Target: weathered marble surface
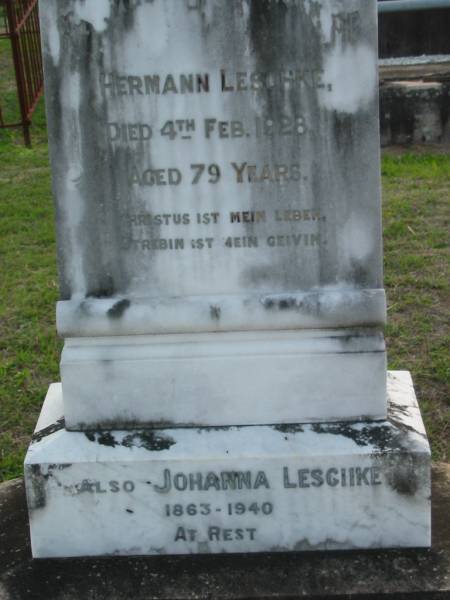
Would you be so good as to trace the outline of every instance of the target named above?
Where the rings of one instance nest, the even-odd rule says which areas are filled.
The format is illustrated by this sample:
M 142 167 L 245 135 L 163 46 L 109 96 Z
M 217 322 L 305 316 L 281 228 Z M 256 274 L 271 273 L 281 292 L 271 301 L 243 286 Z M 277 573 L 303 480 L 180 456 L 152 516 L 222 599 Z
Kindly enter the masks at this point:
M 47 105 L 54 190 L 56 198 L 61 289 L 58 325 L 63 336 L 203 331 L 381 325 L 386 314 L 382 278 L 379 168 L 376 0 L 336 0 L 273 2 L 257 0 L 165 0 L 117 2 L 110 0 L 41 0 L 41 14 L 44 45 Z
M 105 560 L 101 557 L 65 559 L 32 560 L 28 530 L 28 516 L 23 482 L 20 478 L 0 485 L 0 508 L 6 518 L 0 519 L 0 587 L 2 600 L 41 600 L 45 598 L 62 598 L 70 600 L 93 597 L 97 600 L 129 600 L 131 588 L 135 600 L 211 600 L 280 600 L 316 600 L 327 596 L 344 597 L 348 600 L 366 600 L 371 597 L 381 600 L 442 600 L 450 595 L 450 522 L 447 515 L 450 498 L 450 464 L 435 462 L 432 466 L 432 511 L 433 531 L 431 548 L 330 552 L 274 553 L 238 555 L 118 557 Z
M 244 332 L 81 338 L 73 338 L 66 341 L 61 360 L 61 374 L 66 428 L 72 430 L 131 428 L 149 426 L 214 426 L 349 420 L 386 417 L 386 367 L 384 338 L 381 333 L 371 330 L 340 330 Z
M 57 307 L 57 329 L 66 340 L 61 369 L 67 424 L 70 429 L 98 426 L 124 428 L 158 422 L 216 425 L 386 417 L 385 362 L 382 330 L 387 313 L 382 279 L 377 66 L 376 0 L 226 0 L 164 0 L 117 2 L 110 0 L 41 0 L 41 9 L 50 146 L 57 221 L 61 297 Z M 341 350 L 329 331 L 341 329 L 336 339 L 359 338 L 356 352 L 345 342 Z M 319 357 L 316 329 L 331 339 Z M 284 338 L 293 331 L 299 332 L 286 354 Z M 234 347 L 219 334 L 236 334 Z
M 76 433 L 63 429 L 61 395 L 58 387 L 51 388 L 25 461 L 25 473 L 34 557 L 235 552 L 430 546 L 430 453 L 409 373 L 394 372 L 389 375 L 390 415 L 388 421 L 287 426 L 266 426 L 152 431 L 148 430 Z

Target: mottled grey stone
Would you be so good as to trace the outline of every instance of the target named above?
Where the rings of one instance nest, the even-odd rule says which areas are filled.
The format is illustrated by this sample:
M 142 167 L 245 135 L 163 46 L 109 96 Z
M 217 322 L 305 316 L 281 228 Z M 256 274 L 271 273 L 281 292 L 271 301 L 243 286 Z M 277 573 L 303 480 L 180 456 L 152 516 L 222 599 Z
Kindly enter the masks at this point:
M 376 0 L 277 0 L 154 0 L 150 2 L 43 0 L 41 4 L 47 104 L 54 190 L 56 201 L 62 311 L 58 324 L 62 335 L 84 335 L 83 318 L 89 318 L 89 328 L 99 334 L 153 333 L 171 318 L 158 308 L 172 306 L 174 297 L 186 300 L 179 313 L 178 331 L 215 330 L 227 301 L 258 306 L 267 293 L 283 296 L 289 328 L 341 326 L 348 300 L 326 295 L 341 291 L 358 295 L 363 289 L 379 295 L 377 306 L 358 305 L 359 320 L 352 325 L 382 325 L 385 310 L 382 276 L 377 85 Z M 320 290 L 325 299 L 312 307 L 315 318 L 312 324 L 289 298 Z M 277 328 L 277 316 L 268 306 L 256 329 Z M 232 328 L 245 329 L 246 311 L 237 306 Z M 98 300 L 111 299 L 113 305 L 96 320 Z M 157 317 L 139 319 L 139 305 L 147 306 Z M 205 164 L 205 171 L 195 184 L 196 164 Z M 170 120 L 176 129 L 162 128 Z M 329 306 L 326 314 L 321 314 L 321 304 Z

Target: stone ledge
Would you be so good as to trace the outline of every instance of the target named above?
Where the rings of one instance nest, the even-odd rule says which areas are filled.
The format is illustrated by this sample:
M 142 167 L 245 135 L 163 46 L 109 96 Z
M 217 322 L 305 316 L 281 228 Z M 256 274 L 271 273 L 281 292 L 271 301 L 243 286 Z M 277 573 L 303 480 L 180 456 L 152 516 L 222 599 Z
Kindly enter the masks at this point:
M 348 551 L 344 552 L 243 555 L 228 555 L 179 557 L 42 560 L 32 561 L 29 540 L 27 511 L 22 479 L 0 485 L 0 600 L 25 600 L 40 599 L 63 600 L 95 599 L 122 600 L 191 600 L 196 599 L 233 600 L 291 600 L 303 598 L 319 599 L 324 598 L 359 600 L 379 599 L 400 600 L 412 598 L 419 600 L 442 600 L 450 598 L 450 522 L 448 518 L 448 508 L 450 501 L 450 464 L 436 464 L 433 468 L 433 546 L 431 550 Z

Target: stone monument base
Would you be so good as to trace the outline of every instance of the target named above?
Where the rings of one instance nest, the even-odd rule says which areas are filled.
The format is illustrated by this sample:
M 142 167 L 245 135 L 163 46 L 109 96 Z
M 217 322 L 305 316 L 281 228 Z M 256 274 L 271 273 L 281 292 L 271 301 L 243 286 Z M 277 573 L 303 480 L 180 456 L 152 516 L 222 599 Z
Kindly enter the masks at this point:
M 386 360 L 384 339 L 380 330 L 343 328 L 331 330 L 293 331 L 250 331 L 66 338 L 61 360 L 61 372 L 66 430 L 155 428 L 220 426 L 323 421 L 350 421 L 386 418 Z
M 390 372 L 388 377 L 389 417 L 387 421 L 340 423 L 95 432 L 68 432 L 63 427 L 61 385 L 51 385 L 25 462 L 25 475 L 30 521 L 33 557 L 50 557 L 254 552 L 403 547 L 426 547 L 430 545 L 430 452 L 409 372 Z

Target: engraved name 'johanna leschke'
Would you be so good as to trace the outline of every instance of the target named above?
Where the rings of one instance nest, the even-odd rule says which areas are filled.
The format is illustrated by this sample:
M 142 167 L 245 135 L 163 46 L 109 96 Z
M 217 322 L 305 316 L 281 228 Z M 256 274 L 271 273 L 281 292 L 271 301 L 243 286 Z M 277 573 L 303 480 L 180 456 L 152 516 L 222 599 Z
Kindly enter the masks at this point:
M 204 473 L 200 472 L 186 473 L 180 472 L 174 473 L 169 469 L 164 469 L 161 481 L 153 485 L 153 489 L 159 493 L 168 493 L 173 490 L 178 491 L 205 491 L 214 490 L 218 491 L 271 489 L 272 486 L 265 471 L 211 471 Z M 333 467 L 325 469 L 321 468 L 305 469 L 292 469 L 286 466 L 282 470 L 282 484 L 285 489 L 293 489 L 318 488 L 323 486 L 332 487 L 346 487 L 375 486 L 381 484 L 381 470 L 378 466 L 341 468 Z
M 282 486 L 285 489 L 331 488 L 344 487 L 351 488 L 382 485 L 381 468 L 377 466 L 361 467 L 295 468 L 284 466 L 278 474 L 269 476 L 264 470 L 250 470 L 240 471 L 236 470 L 197 472 L 174 472 L 170 469 L 166 468 L 151 481 L 145 481 L 145 488 L 149 485 L 159 494 L 168 494 L 169 492 L 220 491 L 268 490 Z M 136 492 L 141 482 L 135 481 L 112 481 L 106 482 L 85 479 L 81 482 L 65 487 L 66 491 L 77 494 L 88 493 L 96 494 L 117 493 L 123 492 L 128 494 Z M 239 507 L 232 510 L 239 512 Z

